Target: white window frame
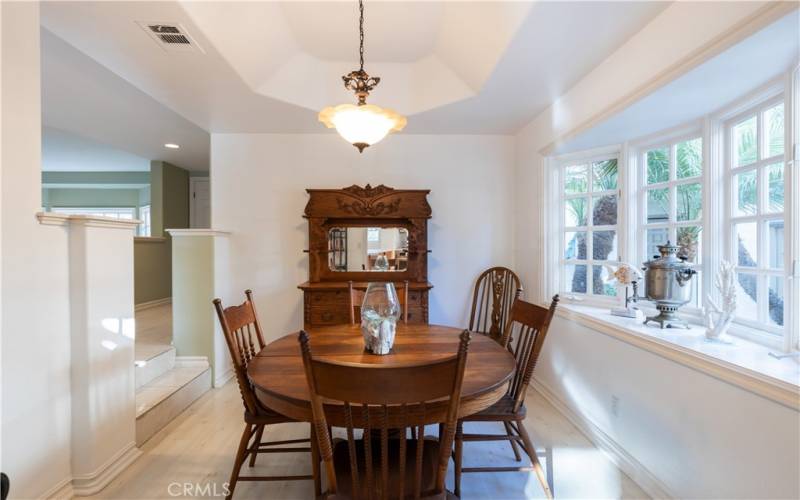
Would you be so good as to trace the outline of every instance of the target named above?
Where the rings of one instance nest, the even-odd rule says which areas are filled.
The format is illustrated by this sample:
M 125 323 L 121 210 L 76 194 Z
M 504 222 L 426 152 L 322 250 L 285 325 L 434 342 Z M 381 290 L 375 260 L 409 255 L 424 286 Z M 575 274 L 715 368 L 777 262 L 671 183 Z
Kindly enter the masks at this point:
M 553 256 L 557 264 L 547 279 L 551 284 L 551 289 L 557 291 L 564 300 L 607 306 L 621 303 L 624 297 L 619 293 L 615 296 L 593 294 L 593 266 L 607 264 L 615 261 L 595 260 L 593 256 L 593 243 L 591 234 L 596 231 L 615 230 L 617 238 L 617 261 L 621 259 L 625 241 L 621 234 L 624 206 L 620 187 L 624 182 L 624 173 L 623 157 L 619 145 L 607 148 L 601 148 L 576 154 L 569 154 L 551 158 L 549 164 L 551 203 L 548 205 L 558 207 L 558 222 L 553 229 L 554 241 L 547 253 Z M 586 226 L 566 227 L 564 204 L 567 199 L 584 198 L 591 200 L 594 196 L 613 195 L 617 196 L 617 225 L 593 225 L 590 200 Z M 592 163 L 616 158 L 618 167 L 617 188 L 613 190 L 594 191 L 592 175 Z M 565 178 L 564 174 L 566 167 L 587 164 L 588 184 L 586 193 L 567 195 L 564 191 Z M 587 235 L 587 259 L 565 259 L 565 232 L 585 231 Z M 587 274 L 586 293 L 580 293 L 569 290 L 566 285 L 566 265 L 585 265 Z
M 51 212 L 64 214 L 67 215 L 81 215 L 107 217 L 129 220 L 136 220 L 136 207 L 51 207 Z M 130 215 L 129 219 L 126 217 L 124 218 L 120 215 Z
M 662 186 L 699 182 L 702 186 L 702 216 L 699 221 L 670 223 L 675 226 L 702 225 L 702 235 L 700 263 L 695 265 L 702 270 L 700 287 L 703 305 L 706 296 L 719 300 L 713 281 L 722 259 L 731 260 L 732 227 L 729 217 L 733 174 L 727 166 L 729 151 L 727 123 L 756 109 L 766 109 L 783 98 L 785 135 L 784 142 L 784 245 L 785 313 L 782 337 L 766 332 L 762 324 L 733 324 L 730 333 L 785 352 L 800 350 L 800 312 L 791 306 L 800 298 L 800 233 L 797 226 L 800 219 L 800 200 L 794 199 L 800 191 L 800 176 L 796 172 L 795 160 L 800 154 L 800 129 L 796 122 L 800 113 L 800 67 L 770 82 L 720 110 L 681 126 L 626 143 L 563 155 L 552 155 L 544 158 L 544 210 L 541 219 L 545 244 L 542 248 L 543 298 L 559 292 L 563 300 L 602 306 L 625 299 L 619 295 L 615 298 L 564 292 L 564 244 L 563 169 L 566 165 L 594 161 L 616 155 L 619 167 L 618 183 L 619 197 L 617 229 L 619 261 L 640 264 L 650 257 L 645 255 L 646 188 L 658 187 L 662 184 L 646 185 L 644 153 L 656 147 L 698 137 L 703 141 L 703 171 L 700 177 L 677 180 L 674 175 Z M 702 309 L 685 305 L 681 312 L 695 323 L 702 323 Z M 641 304 L 647 313 L 651 306 L 648 301 Z M 586 260 L 587 272 L 591 273 L 591 259 Z M 764 219 L 774 219 L 776 214 L 765 214 Z M 765 165 L 771 165 L 775 161 L 764 161 Z M 634 256 L 633 260 L 626 260 L 625 256 Z M 755 163 L 743 168 L 752 169 Z
M 150 237 L 152 229 L 151 226 L 151 205 L 143 205 L 138 208 L 138 219 L 142 221 L 137 230 L 137 234 L 142 237 Z
M 792 141 L 789 132 L 790 99 L 782 87 L 778 89 L 768 90 L 752 98 L 741 101 L 733 112 L 720 117 L 724 153 L 722 166 L 725 184 L 723 237 L 725 258 L 736 266 L 736 271 L 755 275 L 757 280 L 758 300 L 758 316 L 756 320 L 736 318 L 733 333 L 749 338 L 758 342 L 787 349 L 796 344 L 796 333 L 792 332 L 790 312 L 794 294 L 791 287 L 792 260 L 791 249 L 792 227 L 790 214 L 792 190 L 789 177 L 791 148 Z M 738 266 L 734 226 L 739 223 L 756 222 L 758 229 L 758 253 L 762 253 L 767 243 L 766 221 L 782 218 L 784 222 L 784 261 L 782 270 L 768 268 L 765 264 L 767 259 L 758 254 L 756 267 Z M 764 141 L 762 123 L 764 111 L 782 103 L 784 104 L 784 154 L 762 159 L 761 154 Z M 743 166 L 734 166 L 733 128 L 755 114 L 757 118 L 757 157 L 755 161 Z M 785 192 L 783 213 L 763 213 L 760 208 L 767 202 L 763 185 L 766 181 L 767 167 L 780 162 L 784 163 L 784 174 Z M 755 215 L 735 215 L 734 182 L 738 173 L 756 171 L 757 211 Z M 784 280 L 784 327 L 770 325 L 768 321 L 768 276 L 780 276 Z
M 637 235 L 633 239 L 635 246 L 632 253 L 636 258 L 633 264 L 646 262 L 655 256 L 648 251 L 647 230 L 663 228 L 668 230 L 668 238 L 673 244 L 677 244 L 677 229 L 683 227 L 701 226 L 700 250 L 697 262 L 687 262 L 698 274 L 693 278 L 695 289 L 691 302 L 681 308 L 681 312 L 690 316 L 695 320 L 700 319 L 704 293 L 707 288 L 706 278 L 707 244 L 707 223 L 709 219 L 709 203 L 707 198 L 708 168 L 706 139 L 702 125 L 697 121 L 640 140 L 628 146 L 631 155 L 630 168 L 634 170 L 630 177 L 634 182 L 636 209 L 633 214 L 635 223 L 627 227 Z M 681 179 L 677 179 L 677 161 L 676 150 L 679 143 L 698 138 L 702 140 L 702 171 L 700 176 Z M 677 186 L 700 183 L 701 189 L 701 217 L 695 220 L 685 221 L 677 221 Z M 669 176 L 667 181 L 647 185 L 647 153 L 653 150 L 667 148 L 669 156 Z M 654 189 L 667 189 L 669 194 L 668 220 L 664 222 L 648 223 L 647 218 L 647 192 Z M 644 288 L 639 288 L 640 294 L 644 294 Z

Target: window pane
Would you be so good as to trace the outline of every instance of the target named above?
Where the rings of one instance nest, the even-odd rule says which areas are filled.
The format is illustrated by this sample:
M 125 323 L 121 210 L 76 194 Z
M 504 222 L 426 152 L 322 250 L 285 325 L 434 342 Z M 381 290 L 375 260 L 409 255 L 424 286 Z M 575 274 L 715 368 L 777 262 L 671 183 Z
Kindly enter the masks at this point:
M 766 143 L 765 146 L 765 158 L 783 154 L 784 152 L 784 106 L 782 103 L 765 111 L 764 116 L 764 135 Z
M 758 320 L 758 296 L 757 277 L 755 274 L 743 273 L 737 273 L 737 306 L 736 315 L 741 318 L 753 320 Z
M 587 253 L 586 244 L 587 246 L 586 236 L 586 232 L 565 232 L 565 252 L 564 259 L 576 259 L 585 260 Z
M 736 193 L 736 200 L 734 203 L 734 214 L 738 216 L 755 214 L 757 210 L 757 183 L 756 170 L 745 172 L 735 175 L 734 186 Z
M 768 321 L 770 325 L 783 326 L 784 324 L 784 286 L 782 277 L 774 276 L 770 276 L 768 279 L 769 285 L 768 296 Z
M 665 182 L 669 180 L 669 155 L 668 148 L 661 148 L 653 150 L 647 152 L 647 183 L 652 184 L 661 182 Z
M 698 308 L 703 307 L 702 278 L 702 272 L 699 268 L 696 275 L 690 280 L 689 286 L 692 288 L 691 295 L 691 300 L 690 304 Z
M 586 193 L 588 188 L 587 165 L 579 165 L 577 166 L 570 166 L 565 169 L 565 194 L 571 194 Z
M 702 216 L 702 193 L 701 184 L 698 183 L 677 185 L 677 221 L 699 220 Z
M 617 195 L 605 195 L 603 196 L 597 196 L 593 197 L 593 225 L 617 225 Z
M 660 228 L 656 229 L 648 229 L 646 232 L 646 239 L 647 243 L 646 252 L 646 258 L 649 259 L 659 256 L 659 252 L 657 246 L 665 244 L 668 240 L 669 236 L 669 232 L 667 228 Z
M 592 167 L 593 171 L 593 191 L 600 191 L 613 190 L 617 188 L 618 168 L 617 159 L 610 159 L 603 161 L 593 163 Z
M 593 279 L 593 293 L 597 295 L 616 296 L 616 285 L 607 282 L 609 277 L 608 269 L 600 265 L 592 265 Z
M 596 231 L 592 233 L 593 251 L 593 259 L 598 260 L 617 260 L 617 236 L 616 231 Z
M 587 287 L 587 265 L 565 265 L 566 273 L 566 279 L 565 286 L 567 291 L 575 293 L 586 293 Z
M 766 237 L 767 246 L 766 251 L 768 264 L 770 268 L 777 269 L 784 269 L 784 220 L 771 220 L 766 222 L 767 238 Z
M 734 165 L 738 166 L 747 165 L 757 160 L 757 118 L 754 116 L 736 125 L 733 130 L 734 150 Z
M 767 166 L 768 188 L 768 204 L 765 211 L 775 213 L 784 211 L 784 196 L 785 192 L 784 171 L 784 165 L 782 163 Z
M 568 227 L 583 226 L 587 225 L 586 211 L 587 213 L 587 198 L 566 199 L 565 206 L 565 224 Z
M 702 174 L 702 138 L 697 138 L 685 142 L 679 143 L 676 148 L 677 178 L 686 178 L 698 176 Z
M 699 226 L 691 226 L 687 227 L 678 227 L 676 233 L 677 244 L 680 248 L 678 255 L 681 257 L 685 257 L 688 262 L 699 263 L 702 253 L 701 244 L 702 228 Z
M 757 222 L 744 223 L 736 224 L 734 235 L 736 243 L 737 258 L 737 262 L 739 266 L 753 267 L 757 266 Z
M 667 188 L 662 189 L 647 190 L 647 223 L 666 222 L 669 220 L 669 192 Z

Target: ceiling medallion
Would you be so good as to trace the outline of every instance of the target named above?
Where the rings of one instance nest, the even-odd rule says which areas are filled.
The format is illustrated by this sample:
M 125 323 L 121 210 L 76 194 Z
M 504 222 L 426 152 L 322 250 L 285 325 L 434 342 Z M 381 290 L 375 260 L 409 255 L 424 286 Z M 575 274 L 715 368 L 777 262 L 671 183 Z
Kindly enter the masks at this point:
M 369 94 L 380 81 L 380 77 L 371 77 L 364 69 L 364 13 L 363 0 L 359 0 L 359 50 L 360 68 L 342 76 L 345 88 L 353 92 L 358 99 L 357 104 L 341 104 L 334 107 L 326 107 L 318 114 L 318 119 L 329 128 L 335 128 L 342 137 L 356 147 L 361 152 L 367 147 L 379 142 L 391 131 L 399 131 L 403 129 L 407 121 L 405 117 L 389 109 L 384 109 L 374 105 L 366 103 L 366 99 Z

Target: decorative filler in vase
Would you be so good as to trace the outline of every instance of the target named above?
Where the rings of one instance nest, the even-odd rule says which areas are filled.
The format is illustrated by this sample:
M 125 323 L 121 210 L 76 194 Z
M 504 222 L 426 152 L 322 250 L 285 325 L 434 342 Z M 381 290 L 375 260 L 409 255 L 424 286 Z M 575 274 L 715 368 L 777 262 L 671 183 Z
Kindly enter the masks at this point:
M 361 329 L 366 350 L 376 355 L 386 355 L 391 351 L 395 337 L 397 320 L 400 316 L 401 309 L 399 300 L 393 283 L 383 282 L 373 282 L 368 285 L 361 308 Z
M 625 292 L 625 307 L 616 307 L 611 309 L 611 314 L 618 316 L 630 318 L 643 319 L 644 315 L 639 309 L 637 305 L 638 299 L 638 282 L 643 277 L 635 267 L 625 263 L 620 263 L 615 270 L 612 265 L 607 265 L 610 277 L 609 281 L 616 284 L 618 288 L 624 288 Z M 629 285 L 633 290 L 632 295 L 629 295 Z
M 705 336 L 710 341 L 725 343 L 730 343 L 730 341 L 725 341 L 722 337 L 727 331 L 734 318 L 737 305 L 737 299 L 735 279 L 735 267 L 730 262 L 723 260 L 716 275 L 714 284 L 720 295 L 721 301 L 720 306 L 712 299 L 711 294 L 707 294 L 705 302 L 704 313 L 706 329 Z

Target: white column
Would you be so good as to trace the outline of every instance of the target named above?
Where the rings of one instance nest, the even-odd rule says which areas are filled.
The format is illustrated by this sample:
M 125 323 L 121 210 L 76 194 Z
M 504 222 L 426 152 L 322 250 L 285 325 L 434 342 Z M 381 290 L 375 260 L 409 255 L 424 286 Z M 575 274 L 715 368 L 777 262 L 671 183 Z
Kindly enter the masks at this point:
M 135 444 L 134 340 L 135 336 L 133 283 L 133 237 L 138 221 L 120 220 L 99 217 L 69 216 L 69 247 L 72 422 L 72 482 L 75 495 L 91 495 L 101 490 L 121 471 L 141 454 Z

